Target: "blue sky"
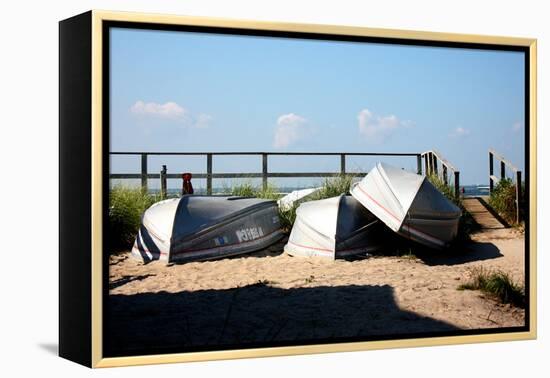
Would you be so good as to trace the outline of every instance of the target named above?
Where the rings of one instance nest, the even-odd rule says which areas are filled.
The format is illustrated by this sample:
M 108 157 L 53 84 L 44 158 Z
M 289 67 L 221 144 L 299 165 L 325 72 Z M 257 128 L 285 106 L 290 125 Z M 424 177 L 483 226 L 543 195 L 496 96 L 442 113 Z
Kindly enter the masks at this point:
M 111 151 L 241 151 L 420 152 L 431 149 L 438 150 L 461 171 L 461 181 L 465 184 L 488 183 L 488 148 L 495 148 L 521 168 L 524 164 L 524 62 L 522 53 L 511 52 L 269 38 L 123 29 L 114 28 L 111 37 Z M 338 171 L 339 158 L 274 158 L 270 160 L 270 171 Z M 149 172 L 158 172 L 164 163 L 170 172 L 205 171 L 205 158 L 151 158 Z M 215 158 L 214 172 L 261 171 L 259 158 Z M 112 158 L 112 172 L 137 172 L 139 160 L 135 158 Z M 349 158 L 348 169 L 368 171 L 377 159 Z M 415 169 L 415 159 L 383 159 L 406 169 Z M 279 180 L 278 185 L 294 184 L 287 180 Z

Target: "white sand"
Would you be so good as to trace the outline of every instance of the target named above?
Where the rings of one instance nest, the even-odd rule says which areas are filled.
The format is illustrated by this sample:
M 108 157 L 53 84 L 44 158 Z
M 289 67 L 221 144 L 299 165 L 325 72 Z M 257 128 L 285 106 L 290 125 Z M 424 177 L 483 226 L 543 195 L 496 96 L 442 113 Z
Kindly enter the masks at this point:
M 290 257 L 282 252 L 282 243 L 262 252 L 235 258 L 168 266 L 163 263 L 155 262 L 145 265 L 126 254 L 112 257 L 110 271 L 112 331 L 121 345 L 130 345 L 138 349 L 144 342 L 153 345 L 179 345 L 230 344 L 246 342 L 280 341 L 427 332 L 440 332 L 467 329 L 520 326 L 524 324 L 524 310 L 508 305 L 503 305 L 477 291 L 461 291 L 456 288 L 467 281 L 473 267 L 509 272 L 516 281 L 524 284 L 524 240 L 522 235 L 509 228 L 484 232 L 473 236 L 475 243 L 467 244 L 461 252 L 429 253 L 418 258 L 400 257 L 375 257 L 353 261 Z M 131 326 L 146 329 L 140 335 L 123 328 L 129 320 Z M 180 335 L 174 336 L 174 323 Z M 158 324 L 172 324 L 164 328 Z

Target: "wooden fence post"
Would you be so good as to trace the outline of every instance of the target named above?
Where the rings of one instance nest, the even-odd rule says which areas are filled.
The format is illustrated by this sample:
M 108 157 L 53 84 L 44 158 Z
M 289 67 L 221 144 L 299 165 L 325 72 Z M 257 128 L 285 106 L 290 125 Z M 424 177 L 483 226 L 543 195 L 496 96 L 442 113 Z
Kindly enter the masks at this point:
M 433 157 L 433 168 L 435 175 L 435 176 L 439 177 L 438 164 L 437 159 L 437 155 L 434 154 Z
M 517 171 L 516 174 L 516 221 L 518 224 L 521 220 L 521 211 L 522 191 L 522 175 L 521 171 Z
M 426 175 L 427 177 L 430 173 L 430 165 L 428 161 L 428 154 L 424 154 L 424 165 L 426 168 Z
M 420 154 L 418 154 L 417 157 L 417 174 L 422 175 L 422 159 Z
M 346 171 L 346 156 L 345 154 L 341 154 L 340 157 L 340 171 L 341 175 L 345 175 Z
M 267 190 L 268 180 L 268 156 L 266 153 L 262 153 L 262 186 L 264 191 Z
M 460 173 L 459 171 L 455 171 L 454 174 L 454 189 L 456 198 L 459 198 L 460 196 Z
M 212 195 L 212 153 L 207 153 L 207 179 L 206 177 L 207 183 L 207 195 Z
M 167 173 L 167 169 L 166 165 L 162 165 L 162 169 L 160 173 L 161 199 L 165 199 L 167 196 L 167 179 L 166 175 Z
M 505 169 L 505 165 L 504 161 L 501 161 L 500 164 L 500 170 L 501 180 L 505 179 L 506 177 Z
M 431 175 L 433 167 L 432 162 L 432 156 L 430 151 L 428 154 L 428 158 L 427 163 L 428 161 L 427 175 Z
M 148 188 L 147 175 L 148 171 L 147 162 L 147 154 L 142 152 L 141 157 L 141 187 L 143 192 L 147 192 Z
M 443 164 L 442 167 L 443 180 L 446 185 L 448 182 L 448 177 L 447 166 Z
M 494 173 L 494 159 L 493 154 L 490 150 L 489 153 L 489 190 L 491 194 L 494 188 L 494 183 L 492 177 Z

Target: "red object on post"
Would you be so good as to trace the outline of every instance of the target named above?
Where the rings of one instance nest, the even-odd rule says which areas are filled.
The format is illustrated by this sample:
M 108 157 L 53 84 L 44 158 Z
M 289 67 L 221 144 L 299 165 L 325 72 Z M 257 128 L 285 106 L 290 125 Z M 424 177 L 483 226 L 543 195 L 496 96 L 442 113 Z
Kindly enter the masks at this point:
M 191 182 L 192 176 L 192 174 L 190 173 L 185 173 L 183 174 L 182 175 L 183 182 L 182 189 L 182 195 L 191 194 L 195 193 L 194 192 L 193 187 Z

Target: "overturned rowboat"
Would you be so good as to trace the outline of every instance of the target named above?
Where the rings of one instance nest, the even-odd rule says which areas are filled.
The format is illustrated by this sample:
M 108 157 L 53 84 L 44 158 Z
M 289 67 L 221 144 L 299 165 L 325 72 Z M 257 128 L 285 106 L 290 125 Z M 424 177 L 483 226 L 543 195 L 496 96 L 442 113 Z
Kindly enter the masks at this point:
M 322 189 L 318 187 L 316 188 L 310 188 L 295 190 L 287 194 L 278 200 L 277 203 L 280 209 L 284 211 L 290 210 L 292 208 L 307 200 Z
M 372 252 L 382 247 L 386 228 L 374 215 L 351 196 L 342 195 L 337 197 L 303 203 L 298 207 L 295 221 L 288 242 L 285 246 L 284 251 L 292 256 L 313 257 L 324 257 L 332 259 L 342 258 L 358 254 Z
M 383 163 L 378 163 L 363 179 L 352 188 L 351 194 L 364 206 L 391 229 L 406 238 L 436 249 L 441 249 L 447 246 L 457 235 L 461 210 L 441 193 L 425 176 L 418 175 Z
M 144 212 L 140 228 L 132 250 L 132 255 L 145 261 L 160 260 L 169 263 L 213 259 L 252 252 L 266 248 L 280 239 L 283 235 L 280 226 L 276 202 L 254 198 L 211 196 L 193 196 L 187 195 L 180 198 L 169 199 L 154 204 Z

